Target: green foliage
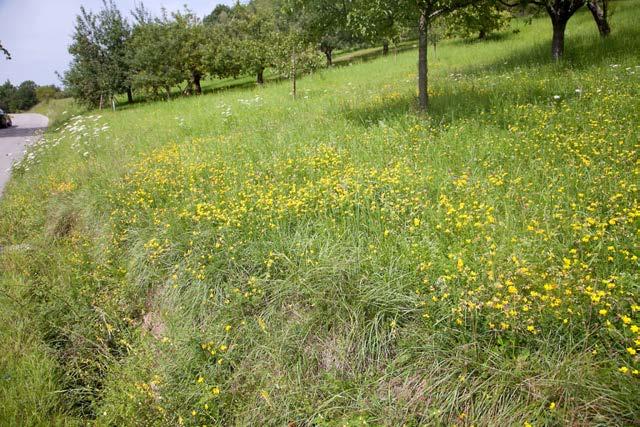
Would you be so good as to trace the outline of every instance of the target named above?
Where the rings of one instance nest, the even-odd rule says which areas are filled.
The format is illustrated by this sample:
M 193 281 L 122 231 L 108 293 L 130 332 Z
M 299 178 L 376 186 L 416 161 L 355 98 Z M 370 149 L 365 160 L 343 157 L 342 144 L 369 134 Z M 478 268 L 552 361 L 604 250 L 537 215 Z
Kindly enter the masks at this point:
M 134 28 L 132 37 L 129 43 L 130 49 L 130 62 L 133 74 L 132 81 L 134 88 L 144 91 L 154 96 L 158 96 L 159 92 L 164 90 L 167 97 L 170 97 L 172 87 L 179 84 L 185 80 L 185 67 L 177 53 L 182 49 L 181 42 L 179 35 L 169 23 L 168 17 L 163 20 L 156 20 L 138 25 Z
M 237 36 L 234 45 L 241 56 L 242 70 L 247 73 L 257 75 L 259 84 L 263 82 L 263 73 L 265 69 L 272 66 L 278 54 L 277 49 L 278 37 L 275 16 L 272 9 L 255 3 L 251 3 L 246 6 L 236 5 L 232 21 L 233 31 Z
M 69 51 L 73 58 L 69 70 L 64 73 L 63 80 L 65 86 L 78 101 L 94 107 L 103 102 L 112 101 L 117 94 L 127 91 L 131 87 L 129 65 L 127 51 L 127 44 L 131 31 L 129 24 L 117 8 L 113 0 L 103 0 L 103 8 L 99 13 L 95 14 L 82 7 L 80 13 L 76 18 L 76 24 Z
M 391 42 L 398 43 L 409 31 L 409 27 L 415 27 L 415 25 L 407 25 L 404 12 L 400 7 L 399 3 L 382 0 L 366 1 L 368 0 L 356 0 L 348 18 L 348 25 L 355 33 L 359 34 L 367 41 L 378 43 L 387 43 Z
M 335 1 L 307 0 L 283 0 L 282 5 L 283 10 L 293 11 L 296 15 L 306 41 L 316 43 L 327 58 L 327 64 L 331 66 L 333 59 L 333 51 L 363 41 L 360 33 L 352 31 L 348 24 L 350 14 L 354 11 L 355 0 Z
M 65 94 L 61 90 L 61 89 L 54 85 L 48 85 L 46 86 L 40 86 L 36 88 L 36 96 L 38 102 L 47 102 L 53 99 L 59 99 L 65 97 Z
M 511 14 L 496 3 L 490 0 L 486 0 L 472 5 L 467 8 L 455 11 L 448 15 L 445 19 L 447 31 L 446 35 L 450 37 L 461 37 L 467 39 L 477 38 L 478 39 L 483 39 L 492 33 L 502 30 L 508 26 L 511 19 Z
M 177 50 L 173 54 L 184 69 L 184 79 L 189 80 L 193 87 L 193 91 L 198 94 L 202 92 L 200 84 L 201 79 L 205 76 L 207 67 L 206 57 L 209 55 L 215 55 L 215 49 L 209 50 L 213 45 L 207 43 L 207 34 L 201 21 L 189 10 L 185 8 L 184 12 L 177 12 L 173 14 L 173 21 L 169 24 L 170 29 L 177 41 Z
M 6 81 L 3 85 L 0 86 L 0 108 L 6 112 L 13 112 L 26 111 L 38 103 L 36 91 L 38 87 L 34 81 L 26 81 L 22 83 L 17 87 L 13 86 L 10 81 Z

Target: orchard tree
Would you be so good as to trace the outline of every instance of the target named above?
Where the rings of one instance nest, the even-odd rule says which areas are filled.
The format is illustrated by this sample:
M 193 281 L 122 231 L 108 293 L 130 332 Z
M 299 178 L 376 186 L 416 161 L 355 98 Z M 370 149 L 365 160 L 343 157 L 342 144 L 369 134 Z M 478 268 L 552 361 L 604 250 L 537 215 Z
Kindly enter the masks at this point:
M 204 64 L 209 74 L 221 78 L 238 78 L 243 72 L 245 67 L 242 53 L 240 50 L 240 39 L 233 34 L 231 30 L 231 25 L 225 24 L 221 24 L 205 26 L 204 30 L 206 39 L 205 48 Z
M 494 32 L 499 31 L 507 27 L 511 19 L 511 14 L 498 4 L 491 0 L 483 0 L 468 7 L 454 11 L 444 19 L 446 28 L 446 36 L 450 37 L 455 36 L 467 39 L 475 38 L 480 39 L 484 39 L 490 34 Z
M 359 6 L 359 8 L 375 6 L 379 9 L 374 12 L 379 14 L 392 13 L 403 17 L 409 25 L 417 25 L 419 37 L 418 84 L 419 104 L 419 108 L 425 112 L 428 108 L 429 99 L 428 96 L 428 63 L 427 50 L 429 39 L 429 29 L 434 20 L 475 3 L 480 0 L 386 0 L 382 1 L 377 1 L 373 4 L 368 2 L 362 2 Z M 374 23 L 370 24 L 375 27 Z
M 182 49 L 179 35 L 172 26 L 170 21 L 165 12 L 162 19 L 144 20 L 138 21 L 133 30 L 133 34 L 129 44 L 129 61 L 132 72 L 132 82 L 135 88 L 142 90 L 156 97 L 163 90 L 167 99 L 171 99 L 171 88 L 182 83 L 185 79 L 184 65 L 177 54 Z
M 291 8 L 291 4 L 286 1 L 282 1 L 272 5 L 276 17 L 278 48 L 274 60 L 274 67 L 280 75 L 288 78 L 291 82 L 291 92 L 294 99 L 297 97 L 297 78 L 299 74 L 303 74 L 310 73 L 322 67 L 324 62 L 322 55 L 318 50 L 315 44 L 307 39 L 304 29 L 304 17 L 296 13 L 295 9 Z
M 585 0 L 548 0 L 541 2 L 533 2 L 540 5 L 545 9 L 551 20 L 553 29 L 552 46 L 552 56 L 555 61 L 560 60 L 564 54 L 566 26 L 571 17 L 585 4 Z
M 348 22 L 348 18 L 354 11 L 354 0 L 327 1 L 323 0 L 288 0 L 289 8 L 296 10 L 303 25 L 305 39 L 317 43 L 320 49 L 325 55 L 328 67 L 333 65 L 333 53 L 335 49 L 359 41 L 358 36 L 351 31 Z M 362 1 L 361 10 L 374 7 L 372 5 L 366 6 L 370 2 Z
M 127 59 L 127 42 L 131 35 L 131 28 L 129 23 L 122 15 L 116 6 L 113 0 L 103 0 L 103 9 L 97 14 L 97 26 L 96 31 L 97 37 L 97 41 L 100 47 L 103 61 L 102 68 L 103 75 L 102 77 L 105 88 L 112 100 L 117 93 L 127 93 L 128 102 L 133 102 L 130 78 L 130 68 Z
M 131 30 L 129 24 L 123 17 L 112 0 L 103 0 L 103 8 L 97 15 L 81 7 L 80 13 L 76 18 L 76 24 L 69 51 L 73 58 L 69 70 L 63 75 L 63 82 L 77 100 L 91 106 L 102 105 L 105 98 L 110 99 L 115 109 L 115 95 L 126 92 L 130 101 L 132 100 L 129 64 L 127 60 L 127 44 Z
M 69 47 L 69 52 L 72 56 L 72 61 L 69 68 L 64 74 L 62 78 L 64 85 L 76 100 L 85 105 L 92 107 L 102 104 L 104 94 L 101 79 L 102 70 L 101 53 L 95 36 L 96 20 L 94 15 L 81 8 L 81 13 L 76 18 L 76 23 L 71 45 Z
M 553 31 L 551 50 L 552 58 L 558 62 L 563 56 L 565 45 L 565 35 L 567 24 L 573 15 L 581 8 L 587 4 L 593 16 L 600 33 L 604 37 L 608 35 L 611 30 L 607 18 L 607 10 L 608 0 L 523 0 L 512 2 L 504 0 L 499 0 L 501 4 L 511 8 L 530 4 L 536 6 L 545 10 L 551 20 Z
M 190 85 L 194 93 L 198 95 L 202 93 L 201 81 L 206 72 L 206 60 L 205 62 L 207 40 L 204 26 L 198 17 L 192 12 L 189 9 L 185 8 L 184 12 L 176 12 L 172 14 L 173 19 L 170 25 L 172 34 L 177 40 L 178 50 L 174 53 L 184 68 L 185 75 L 186 79 L 190 81 Z
M 243 72 L 254 74 L 258 84 L 264 84 L 264 71 L 273 65 L 278 50 L 278 36 L 275 19 L 274 10 L 266 5 L 253 2 L 246 5 L 237 4 L 234 9 L 232 24 L 232 33 L 236 35 L 235 45 L 242 58 Z
M 403 21 L 402 11 L 395 7 L 385 7 L 388 2 L 385 0 L 354 0 L 352 8 L 348 17 L 348 27 L 355 33 L 359 34 L 366 40 L 373 43 L 380 42 L 383 46 L 383 55 L 388 55 L 390 43 L 397 44 L 402 36 L 407 32 L 407 28 Z

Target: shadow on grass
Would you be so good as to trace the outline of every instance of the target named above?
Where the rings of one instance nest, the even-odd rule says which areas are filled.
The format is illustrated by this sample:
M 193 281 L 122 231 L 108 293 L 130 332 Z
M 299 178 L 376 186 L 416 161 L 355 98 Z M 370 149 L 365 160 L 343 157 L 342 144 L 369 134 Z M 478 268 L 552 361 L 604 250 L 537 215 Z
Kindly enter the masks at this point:
M 370 49 L 345 55 L 342 57 L 336 59 L 333 64 L 334 67 L 342 67 L 354 64 L 368 62 L 385 56 L 382 48 L 378 49 Z M 417 42 L 404 44 L 395 49 L 391 47 L 386 57 L 392 57 L 397 54 L 416 49 L 417 47 Z
M 548 65 L 556 65 L 561 69 L 581 70 L 593 66 L 608 65 L 624 58 L 636 55 L 640 50 L 640 26 L 627 25 L 622 28 L 616 28 L 614 22 L 612 34 L 606 38 L 601 38 L 591 17 L 586 10 L 569 21 L 569 25 L 575 27 L 579 26 L 584 27 L 592 26 L 592 32 L 573 35 L 569 34 L 565 42 L 565 51 L 563 60 L 556 64 L 551 57 L 551 42 L 552 34 L 550 28 L 548 33 L 541 34 L 538 42 L 534 45 L 519 49 L 488 64 L 467 68 L 463 71 L 468 74 L 483 75 L 489 72 L 508 72 L 517 67 L 524 68 Z
M 574 18 L 573 26 L 593 24 L 593 34 L 580 33 L 567 38 L 565 56 L 564 60 L 557 64 L 552 60 L 550 53 L 551 33 L 544 35 L 535 45 L 513 51 L 487 64 L 465 67 L 458 70 L 466 77 L 473 77 L 460 83 L 447 84 L 447 93 L 437 93 L 430 97 L 429 117 L 443 124 L 466 118 L 477 116 L 480 112 L 493 110 L 502 103 L 533 103 L 550 102 L 550 92 L 538 85 L 519 82 L 519 86 L 508 87 L 509 83 L 502 80 L 497 76 L 496 85 L 489 87 L 485 84 L 474 85 L 473 76 L 483 76 L 510 72 L 517 68 L 524 69 L 529 68 L 534 70 L 546 66 L 557 67 L 558 74 L 568 70 L 583 70 L 592 66 L 606 66 L 633 57 L 640 49 L 640 26 L 623 25 L 618 28 L 614 27 L 614 33 L 605 39 L 601 39 L 593 22 L 585 22 L 592 19 L 586 12 Z M 401 98 L 369 106 L 352 107 L 347 105 L 342 105 L 337 112 L 356 125 L 368 127 L 386 120 L 393 120 L 404 114 L 419 114 L 415 97 L 405 96 Z M 513 34 L 509 33 L 502 36 L 501 43 L 507 43 Z M 507 91 L 511 94 L 508 100 L 501 98 L 499 94 Z M 434 84 L 436 92 L 441 88 L 442 84 Z M 435 79 L 447 79 L 447 76 L 439 76 Z M 454 43 L 463 45 L 468 42 L 460 41 Z

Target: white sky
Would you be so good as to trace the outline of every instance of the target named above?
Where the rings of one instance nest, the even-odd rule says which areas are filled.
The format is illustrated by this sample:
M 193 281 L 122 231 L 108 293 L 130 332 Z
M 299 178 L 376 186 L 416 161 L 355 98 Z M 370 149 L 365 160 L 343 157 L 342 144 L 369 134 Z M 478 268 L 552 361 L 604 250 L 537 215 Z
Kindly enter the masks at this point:
M 13 58 L 9 62 L 0 54 L 0 85 L 8 79 L 15 85 L 27 80 L 32 80 L 41 85 L 51 84 L 62 85 L 54 72 L 66 70 L 71 59 L 67 50 L 75 24 L 75 17 L 79 12 L 81 4 L 90 10 L 97 11 L 101 8 L 102 0 L 0 0 L 0 40 L 3 46 L 9 50 Z M 153 13 L 159 13 L 162 6 L 171 11 L 181 9 L 185 4 L 202 18 L 208 14 L 220 3 L 233 4 L 234 0 L 145 0 L 144 5 Z M 135 0 L 115 0 L 122 13 L 129 18 L 129 11 L 134 8 Z

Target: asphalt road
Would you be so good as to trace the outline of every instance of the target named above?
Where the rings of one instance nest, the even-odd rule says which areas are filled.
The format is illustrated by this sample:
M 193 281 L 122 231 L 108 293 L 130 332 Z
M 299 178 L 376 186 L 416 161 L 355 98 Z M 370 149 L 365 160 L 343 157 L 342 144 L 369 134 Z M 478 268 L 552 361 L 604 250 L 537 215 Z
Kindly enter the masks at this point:
M 48 118 L 42 115 L 36 114 L 12 114 L 13 127 L 5 129 L 0 129 L 0 196 L 4 188 L 10 177 L 10 169 L 13 163 L 21 158 L 26 147 L 37 140 L 48 124 Z

